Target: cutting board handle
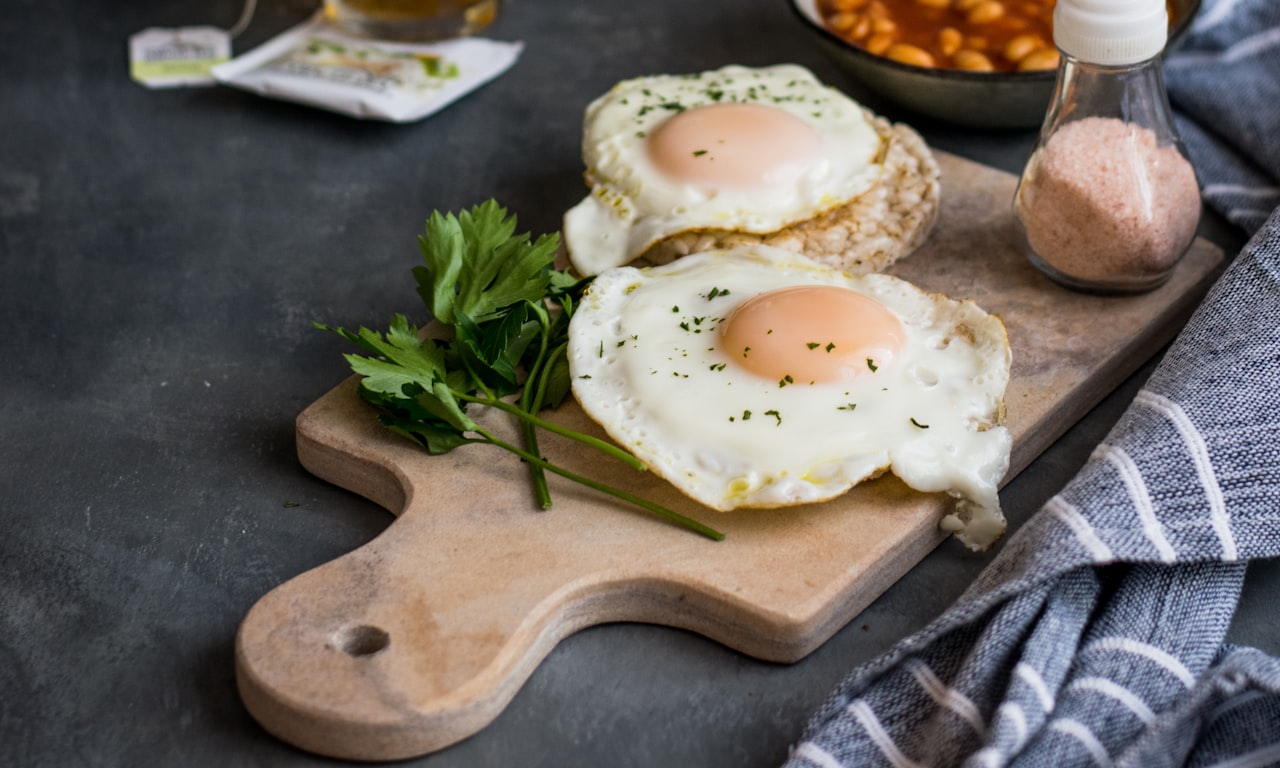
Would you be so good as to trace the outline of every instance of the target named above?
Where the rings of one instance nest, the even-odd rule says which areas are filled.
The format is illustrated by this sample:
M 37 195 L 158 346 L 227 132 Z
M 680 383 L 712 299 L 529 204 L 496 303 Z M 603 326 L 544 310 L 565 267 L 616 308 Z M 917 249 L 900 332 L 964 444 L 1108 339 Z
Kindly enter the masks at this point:
M 298 416 L 298 456 L 307 470 L 396 512 L 399 517 L 377 538 L 345 556 L 300 575 L 269 592 L 245 616 L 236 639 L 237 683 L 246 708 L 269 732 L 303 749 L 334 757 L 363 760 L 392 760 L 418 756 L 456 743 L 491 723 L 560 640 L 585 627 L 612 621 L 644 621 L 685 627 L 766 656 L 779 653 L 772 643 L 743 642 L 749 612 L 714 588 L 699 588 L 678 573 L 657 573 L 641 559 L 582 557 L 548 542 L 561 509 L 538 515 L 482 480 L 462 491 L 422 468 L 448 469 L 449 457 L 427 457 L 406 441 L 389 438 L 354 393 L 354 378 Z M 788 637 L 780 630 L 765 637 Z M 784 657 L 798 652 L 784 646 Z
M 242 623 L 236 642 L 238 685 L 247 708 L 268 731 L 306 750 L 341 758 L 367 760 L 401 759 L 440 749 L 473 734 L 496 718 L 530 674 L 561 638 L 583 627 L 625 613 L 632 586 L 611 585 L 607 576 L 565 583 L 555 570 L 526 570 L 519 579 L 505 580 L 511 569 L 493 569 L 502 552 L 480 557 L 476 568 L 464 569 L 431 554 L 466 544 L 433 539 L 429 513 L 409 509 L 383 536 L 344 557 L 303 574 L 270 592 L 252 608 Z

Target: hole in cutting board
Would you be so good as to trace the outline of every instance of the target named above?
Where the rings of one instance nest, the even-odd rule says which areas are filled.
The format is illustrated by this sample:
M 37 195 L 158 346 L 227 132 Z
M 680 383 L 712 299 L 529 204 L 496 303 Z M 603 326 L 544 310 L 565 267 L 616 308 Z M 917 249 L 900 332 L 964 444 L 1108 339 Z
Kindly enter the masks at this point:
M 343 652 L 354 657 L 368 657 L 384 651 L 389 645 L 390 637 L 387 632 L 377 627 L 369 625 L 358 625 L 344 630 L 339 637 L 339 646 Z

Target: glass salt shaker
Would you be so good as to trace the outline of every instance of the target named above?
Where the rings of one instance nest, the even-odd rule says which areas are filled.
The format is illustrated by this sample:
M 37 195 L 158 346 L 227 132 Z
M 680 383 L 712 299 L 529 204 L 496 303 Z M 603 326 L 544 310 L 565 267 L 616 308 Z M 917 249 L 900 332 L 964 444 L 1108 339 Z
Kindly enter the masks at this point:
M 1061 54 L 1055 89 L 1037 145 L 1023 171 L 1012 205 L 1030 262 L 1055 281 L 1077 290 L 1098 293 L 1137 293 L 1163 284 L 1194 239 L 1202 208 L 1197 178 L 1175 128 L 1163 80 L 1161 57 L 1167 38 L 1168 22 L 1165 0 L 1058 0 L 1054 16 L 1054 41 Z

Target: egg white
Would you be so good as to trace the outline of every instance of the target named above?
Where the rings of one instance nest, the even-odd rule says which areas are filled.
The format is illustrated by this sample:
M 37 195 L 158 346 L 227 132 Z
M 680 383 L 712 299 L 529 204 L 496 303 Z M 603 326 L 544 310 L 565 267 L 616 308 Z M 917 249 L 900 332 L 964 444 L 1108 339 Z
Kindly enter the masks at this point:
M 948 522 L 970 546 L 986 546 L 1004 530 L 996 490 L 1008 467 L 1011 438 L 1003 422 L 1003 396 L 1008 380 L 1011 355 L 1003 323 L 974 304 L 924 292 L 906 281 L 882 274 L 849 275 L 779 248 L 753 246 L 692 255 L 658 268 L 613 268 L 597 276 L 571 321 L 569 356 L 573 391 L 581 406 L 612 438 L 687 495 L 710 508 L 726 511 L 741 507 L 774 507 L 827 500 L 889 469 L 911 487 L 924 492 L 948 492 L 962 501 Z M 845 286 L 881 302 L 899 318 L 907 339 L 891 363 L 847 383 L 774 382 L 744 371 L 718 343 L 717 324 L 741 301 L 776 288 L 808 284 Z
M 622 82 L 589 105 L 585 113 L 582 152 L 591 193 L 565 215 L 562 231 L 571 262 L 580 273 L 590 275 L 630 262 L 663 238 L 689 230 L 717 229 L 765 234 L 814 217 L 851 201 L 874 186 L 882 172 L 883 142 L 860 105 L 817 79 L 810 71 L 793 63 L 761 68 L 733 66 L 699 74 L 646 76 Z M 644 141 L 661 123 L 688 109 L 719 103 L 759 104 L 785 111 L 808 124 L 818 136 L 820 157 L 793 183 L 744 188 L 699 186 L 667 177 L 649 159 Z

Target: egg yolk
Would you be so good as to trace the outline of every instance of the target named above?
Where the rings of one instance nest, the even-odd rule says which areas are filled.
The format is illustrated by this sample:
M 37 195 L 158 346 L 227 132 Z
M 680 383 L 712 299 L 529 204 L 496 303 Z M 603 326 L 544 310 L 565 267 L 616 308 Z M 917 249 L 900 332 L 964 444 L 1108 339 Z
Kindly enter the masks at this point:
M 753 374 L 784 383 L 800 384 L 848 381 L 855 376 L 869 374 L 890 363 L 905 341 L 904 330 L 896 315 L 882 304 L 858 292 L 838 286 L 813 285 L 784 288 L 753 296 L 736 307 L 719 326 L 721 349 L 740 366 Z
M 791 182 L 800 177 L 820 156 L 821 139 L 815 130 L 798 117 L 777 108 L 752 103 L 722 103 L 687 109 L 664 122 L 651 132 L 647 140 L 649 159 L 668 178 L 708 187 L 757 187 Z

